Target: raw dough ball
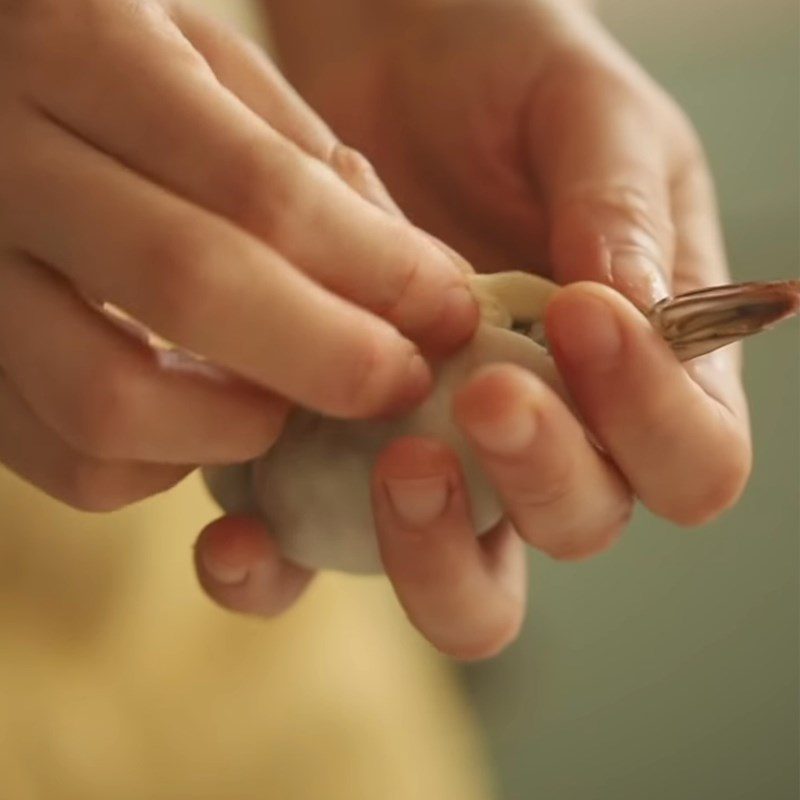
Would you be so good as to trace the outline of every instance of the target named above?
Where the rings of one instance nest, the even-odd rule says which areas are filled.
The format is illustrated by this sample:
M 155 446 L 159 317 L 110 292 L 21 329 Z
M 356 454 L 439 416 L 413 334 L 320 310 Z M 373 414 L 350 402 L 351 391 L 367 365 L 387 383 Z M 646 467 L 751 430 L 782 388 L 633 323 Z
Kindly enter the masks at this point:
M 524 335 L 483 322 L 471 343 L 440 367 L 433 392 L 423 404 L 403 418 L 387 421 L 345 421 L 326 418 L 303 411 L 296 411 L 278 442 L 265 456 L 247 464 L 205 469 L 204 474 L 211 492 L 226 511 L 261 516 L 288 559 L 309 567 L 360 573 L 382 572 L 370 500 L 370 481 L 373 464 L 379 452 L 395 438 L 406 435 L 434 436 L 448 443 L 459 456 L 470 495 L 474 528 L 483 534 L 502 518 L 502 507 L 450 416 L 453 391 L 479 366 L 494 362 L 514 363 L 531 370 L 563 394 L 559 377 L 545 349 Z

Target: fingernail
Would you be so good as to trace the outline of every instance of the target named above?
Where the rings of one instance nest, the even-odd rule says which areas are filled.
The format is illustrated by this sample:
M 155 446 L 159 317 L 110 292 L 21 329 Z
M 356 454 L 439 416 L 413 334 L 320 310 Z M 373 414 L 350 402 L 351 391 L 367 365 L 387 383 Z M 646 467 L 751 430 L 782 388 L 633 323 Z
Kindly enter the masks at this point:
M 443 475 L 420 478 L 386 478 L 385 483 L 386 491 L 394 511 L 400 521 L 411 527 L 425 527 L 433 523 L 443 515 L 448 504 L 450 492 L 447 477 Z
M 654 304 L 668 295 L 669 291 L 663 271 L 657 261 L 647 252 L 638 248 L 613 250 L 610 255 L 610 268 L 613 285 L 617 289 L 642 310 L 648 309 Z
M 481 447 L 490 453 L 502 456 L 509 456 L 518 454 L 526 450 L 533 442 L 536 432 L 536 415 L 534 409 L 527 405 L 521 405 L 509 412 L 495 419 L 484 421 L 473 421 L 466 423 L 470 435 L 477 443 Z
M 217 583 L 228 586 L 238 585 L 244 583 L 248 576 L 249 572 L 249 567 L 226 564 L 210 558 L 205 554 L 201 552 L 201 559 L 204 567 L 209 576 Z
M 554 321 L 558 351 L 568 360 L 595 370 L 601 370 L 614 365 L 622 345 L 621 331 L 616 316 L 606 301 L 584 292 L 579 298 L 573 298 L 574 313 L 561 313 Z

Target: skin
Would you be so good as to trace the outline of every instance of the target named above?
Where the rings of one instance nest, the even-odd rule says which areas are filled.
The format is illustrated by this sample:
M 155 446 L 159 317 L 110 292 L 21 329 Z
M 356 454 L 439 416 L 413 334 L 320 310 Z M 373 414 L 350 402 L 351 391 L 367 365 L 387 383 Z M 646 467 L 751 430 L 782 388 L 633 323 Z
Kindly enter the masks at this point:
M 538 0 L 370 4 L 347 0 L 274 0 L 270 5 L 288 74 L 320 114 L 315 114 L 263 56 L 236 35 L 175 3 L 34 0 L 0 5 L 0 309 L 0 461 L 42 489 L 80 509 L 111 510 L 168 488 L 200 463 L 225 463 L 255 457 L 276 440 L 291 402 L 343 417 L 367 417 L 412 406 L 430 387 L 430 371 L 419 353 L 442 355 L 469 339 L 477 311 L 464 292 L 463 261 L 423 230 L 446 242 L 482 270 L 527 266 L 567 283 L 591 279 L 623 291 L 575 282 L 550 308 L 546 326 L 555 357 L 598 451 L 575 418 L 537 378 L 501 364 L 476 373 L 455 396 L 454 412 L 507 503 L 509 520 L 480 541 L 472 532 L 458 464 L 440 442 L 397 440 L 375 464 L 374 500 L 385 567 L 411 620 L 442 651 L 467 660 L 492 655 L 512 640 L 523 617 L 526 588 L 524 542 L 560 558 L 583 558 L 606 547 L 623 529 L 635 498 L 681 525 L 705 522 L 736 501 L 749 471 L 748 421 L 734 352 L 680 366 L 635 310 L 668 291 L 722 282 L 726 275 L 711 186 L 696 138 L 682 115 L 581 7 Z M 235 611 L 273 615 L 291 606 L 313 576 L 283 560 L 260 523 L 228 517 L 206 528 L 195 549 L 199 580 L 212 598 Z M 116 323 L 86 303 L 85 298 L 112 303 L 202 360 L 145 346 L 141 326 Z M 366 159 L 341 140 L 368 154 L 391 191 L 393 201 Z M 302 317 L 303 337 L 286 336 Z
M 199 464 L 242 461 L 265 451 L 280 433 L 290 403 L 297 402 L 335 416 L 362 417 L 410 406 L 428 391 L 431 370 L 419 351 L 446 353 L 471 336 L 477 313 L 460 265 L 445 248 L 400 216 L 387 214 L 369 199 L 377 182 L 364 158 L 342 144 L 256 49 L 186 7 L 170 3 L 93 0 L 0 2 L 0 376 L 0 461 L 48 493 L 76 507 L 93 511 L 111 510 L 167 489 Z M 101 301 L 117 306 L 182 349 L 165 354 L 147 346 L 142 325 L 112 319 L 95 308 Z M 302 336 L 288 336 L 298 318 L 304 319 Z
M 728 280 L 710 176 L 696 134 L 680 110 L 579 4 L 518 0 L 388 2 L 372 13 L 357 1 L 326 5 L 318 0 L 272 1 L 276 30 L 288 75 L 340 136 L 369 156 L 405 214 L 484 269 L 530 268 L 570 285 L 549 307 L 545 326 L 552 351 L 586 428 L 538 378 L 509 365 L 494 365 L 476 372 L 455 394 L 453 412 L 507 506 L 508 520 L 482 540 L 475 539 L 458 463 L 446 446 L 433 440 L 405 439 L 394 442 L 375 464 L 373 499 L 384 566 L 410 619 L 434 645 L 458 659 L 494 656 L 515 638 L 523 618 L 527 583 L 523 543 L 559 559 L 580 560 L 605 550 L 620 536 L 638 499 L 657 514 L 686 527 L 706 523 L 736 502 L 748 478 L 751 457 L 746 404 L 740 381 L 738 348 L 729 348 L 682 366 L 637 311 L 666 295 Z M 259 524 L 230 518 L 211 525 L 200 539 L 197 564 L 208 592 L 226 606 L 259 614 L 282 610 L 312 576 L 280 561 Z M 304 37 L 307 19 L 331 16 Z

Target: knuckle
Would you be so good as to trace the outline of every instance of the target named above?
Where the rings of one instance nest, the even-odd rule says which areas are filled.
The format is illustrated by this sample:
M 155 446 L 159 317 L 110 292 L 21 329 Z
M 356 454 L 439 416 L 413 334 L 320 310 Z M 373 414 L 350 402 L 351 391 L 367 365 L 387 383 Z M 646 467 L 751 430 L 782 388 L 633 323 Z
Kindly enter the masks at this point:
M 271 142 L 259 136 L 238 143 L 232 147 L 230 155 L 222 163 L 221 171 L 214 180 L 216 196 L 225 214 L 247 229 L 255 232 L 276 245 L 287 236 L 285 230 L 290 221 L 302 213 L 302 195 L 301 188 L 305 180 L 307 166 L 297 147 L 289 142 Z
M 374 336 L 363 336 L 357 345 L 350 350 L 347 366 L 340 375 L 338 397 L 334 396 L 332 403 L 337 411 L 343 415 L 356 417 L 367 416 L 377 411 L 384 400 L 387 387 L 387 377 L 391 371 L 391 356 L 382 337 Z
M 139 394 L 139 378 L 129 365 L 111 363 L 98 368 L 84 388 L 66 426 L 69 431 L 72 444 L 82 452 L 95 457 L 105 459 L 124 458 L 126 445 L 132 435 L 135 424 L 137 401 Z
M 642 245 L 641 234 L 645 235 L 655 243 L 659 243 L 674 235 L 674 226 L 666 209 L 661 209 L 658 204 L 654 204 L 653 194 L 647 187 L 625 182 L 616 181 L 599 185 L 585 186 L 567 202 L 579 207 L 590 207 L 595 213 L 607 218 L 612 218 L 621 222 L 617 230 L 626 231 L 630 241 L 623 240 L 614 243 L 620 245 L 628 244 L 637 247 Z M 653 182 L 657 181 L 654 175 Z
M 214 248 L 213 240 L 208 231 L 199 229 L 196 223 L 189 220 L 165 225 L 162 232 L 155 236 L 148 247 L 143 260 L 144 268 L 139 276 L 146 285 L 142 287 L 146 293 L 150 314 L 154 319 L 154 324 L 163 328 L 163 332 L 191 330 L 206 317 L 209 302 L 214 296 L 214 284 L 213 273 L 209 268 Z
M 371 162 L 360 152 L 340 143 L 336 143 L 326 160 L 335 173 L 352 189 L 367 201 L 393 216 L 403 217 L 402 213 L 392 198 Z
M 288 403 L 277 398 L 269 399 L 261 397 L 258 406 L 249 408 L 241 417 L 244 423 L 242 434 L 237 440 L 233 440 L 230 457 L 238 462 L 253 459 L 263 455 L 275 444 L 282 434 L 291 408 Z
M 427 253 L 420 244 L 415 244 L 409 240 L 407 247 L 402 248 L 401 257 L 395 260 L 391 271 L 384 282 L 384 296 L 377 299 L 374 310 L 379 314 L 387 319 L 394 321 L 400 317 L 406 309 L 410 310 L 421 305 L 416 302 L 422 298 L 418 290 Z
M 372 186 L 378 181 L 377 175 L 370 161 L 358 151 L 338 142 L 334 147 L 329 158 L 329 163 L 336 173 L 349 185 L 359 190 Z

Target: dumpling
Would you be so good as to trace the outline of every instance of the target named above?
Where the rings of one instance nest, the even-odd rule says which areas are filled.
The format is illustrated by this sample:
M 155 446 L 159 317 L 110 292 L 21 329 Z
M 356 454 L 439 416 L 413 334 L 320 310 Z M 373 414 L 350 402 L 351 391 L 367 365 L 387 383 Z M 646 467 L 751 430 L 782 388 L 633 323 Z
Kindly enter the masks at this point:
M 263 457 L 244 464 L 204 469 L 205 480 L 214 497 L 227 512 L 260 516 L 279 542 L 285 557 L 307 567 L 361 573 L 382 572 L 373 521 L 370 493 L 371 468 L 379 452 L 395 438 L 406 435 L 434 436 L 450 444 L 460 458 L 470 497 L 474 528 L 480 533 L 490 530 L 501 518 L 504 511 L 473 454 L 451 418 L 451 399 L 456 388 L 478 367 L 493 362 L 515 363 L 536 373 L 570 403 L 555 366 L 544 345 L 542 320 L 546 306 L 559 287 L 541 277 L 514 272 L 472 277 L 472 287 L 482 309 L 482 320 L 472 341 L 438 368 L 434 390 L 424 403 L 404 417 L 392 420 L 349 421 L 327 418 L 301 410 L 295 411 L 278 442 Z M 699 290 L 663 300 L 645 315 L 683 361 L 768 328 L 800 310 L 800 281 L 738 284 Z
M 371 468 L 379 452 L 396 437 L 408 435 L 432 435 L 448 443 L 460 457 L 470 497 L 475 530 L 485 533 L 501 520 L 503 509 L 471 451 L 451 418 L 452 393 L 477 367 L 494 362 L 513 363 L 532 370 L 562 394 L 563 388 L 554 364 L 541 342 L 539 322 L 547 302 L 558 287 L 543 278 L 523 273 L 500 273 L 472 278 L 473 288 L 482 308 L 482 320 L 472 341 L 437 369 L 434 388 L 426 401 L 406 416 L 390 420 L 351 421 L 328 418 L 302 410 L 295 411 L 278 442 L 263 457 L 241 465 L 205 468 L 203 476 L 216 501 L 228 512 L 261 516 L 289 559 L 305 566 L 359 573 L 382 572 L 373 521 L 370 493 Z

